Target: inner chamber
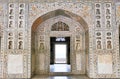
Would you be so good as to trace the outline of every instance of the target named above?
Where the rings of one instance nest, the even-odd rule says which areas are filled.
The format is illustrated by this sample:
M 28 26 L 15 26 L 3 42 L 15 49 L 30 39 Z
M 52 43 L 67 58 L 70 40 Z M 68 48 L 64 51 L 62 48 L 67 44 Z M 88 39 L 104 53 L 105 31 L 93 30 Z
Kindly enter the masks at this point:
M 50 44 L 51 46 L 50 50 L 51 48 L 50 52 L 51 50 L 50 59 L 50 72 L 70 72 L 71 71 L 70 60 L 70 37 L 50 37 Z

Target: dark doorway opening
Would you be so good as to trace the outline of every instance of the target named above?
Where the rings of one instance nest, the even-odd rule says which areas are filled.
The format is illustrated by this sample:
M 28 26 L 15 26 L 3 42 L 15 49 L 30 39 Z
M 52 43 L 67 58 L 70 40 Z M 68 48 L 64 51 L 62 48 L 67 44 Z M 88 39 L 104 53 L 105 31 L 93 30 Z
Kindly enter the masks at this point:
M 71 68 L 70 70 L 71 67 L 70 66 L 70 37 L 51 37 L 50 40 L 50 72 L 70 72 Z M 61 69 L 62 68 L 64 69 Z M 64 71 L 61 71 L 62 70 Z

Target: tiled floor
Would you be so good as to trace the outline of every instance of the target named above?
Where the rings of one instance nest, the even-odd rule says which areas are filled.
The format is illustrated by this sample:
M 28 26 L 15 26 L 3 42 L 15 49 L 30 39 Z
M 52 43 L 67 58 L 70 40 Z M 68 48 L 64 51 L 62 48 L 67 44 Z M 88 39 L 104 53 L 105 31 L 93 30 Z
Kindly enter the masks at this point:
M 91 79 L 86 76 L 84 75 L 77 76 L 79 75 L 75 76 L 43 76 L 37 75 L 32 78 L 33 79 Z

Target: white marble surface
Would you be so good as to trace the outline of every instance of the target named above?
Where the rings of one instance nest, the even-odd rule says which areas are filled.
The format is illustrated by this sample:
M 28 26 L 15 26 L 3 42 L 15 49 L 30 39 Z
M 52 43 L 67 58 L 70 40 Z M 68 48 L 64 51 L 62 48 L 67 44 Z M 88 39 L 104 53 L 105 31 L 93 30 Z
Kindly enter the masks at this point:
M 55 65 L 50 65 L 50 72 L 70 72 L 71 70 L 71 66 L 66 64 L 53 64 Z
M 92 78 L 88 78 L 86 75 L 82 75 L 72 76 L 44 76 L 40 75 L 36 75 L 31 79 L 90 79 Z
M 110 64 L 105 64 L 99 63 L 98 66 L 98 73 L 101 74 L 112 74 L 112 65 Z
M 76 65 L 77 63 L 76 67 L 77 65 L 77 70 L 81 70 L 81 63 L 82 65 L 81 60 L 81 54 L 79 53 L 77 54 L 76 55 Z
M 112 65 L 112 56 L 110 55 L 98 55 L 98 73 L 101 74 L 112 74 L 112 68 L 113 70 Z
M 44 64 L 45 61 L 45 58 L 44 53 L 40 53 L 39 56 L 39 66 L 40 70 L 44 70 L 45 66 L 45 62 Z
M 8 74 L 22 74 L 23 72 L 23 55 L 18 54 L 20 55 L 16 54 L 18 55 L 13 55 L 9 54 L 8 57 L 8 67 L 7 65 L 8 69 L 7 67 L 8 71 Z

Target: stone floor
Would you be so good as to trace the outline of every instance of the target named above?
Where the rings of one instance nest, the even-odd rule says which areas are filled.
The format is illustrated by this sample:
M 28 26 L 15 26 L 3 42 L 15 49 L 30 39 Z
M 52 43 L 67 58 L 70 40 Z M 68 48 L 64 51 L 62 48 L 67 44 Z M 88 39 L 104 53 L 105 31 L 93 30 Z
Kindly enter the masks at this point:
M 53 64 L 55 65 L 50 65 L 50 72 L 70 72 L 71 70 L 71 69 L 70 65 L 64 64 Z
M 33 76 L 33 78 L 31 79 L 91 79 L 89 78 L 85 75 L 71 75 L 69 74 L 68 76 L 50 76 L 41 75 L 37 75 Z M 70 72 L 71 68 L 70 70 L 70 65 L 64 64 L 53 64 L 55 65 L 51 65 L 50 68 L 50 72 L 53 72 L 55 74 L 56 73 L 58 75 L 59 72 L 59 74 L 60 75 L 60 74 L 63 75 L 68 74 Z M 66 73 L 67 71 L 68 73 Z
M 84 75 L 77 76 L 79 75 L 73 76 L 43 76 L 37 75 L 32 78 L 33 79 L 91 79 L 86 76 Z

